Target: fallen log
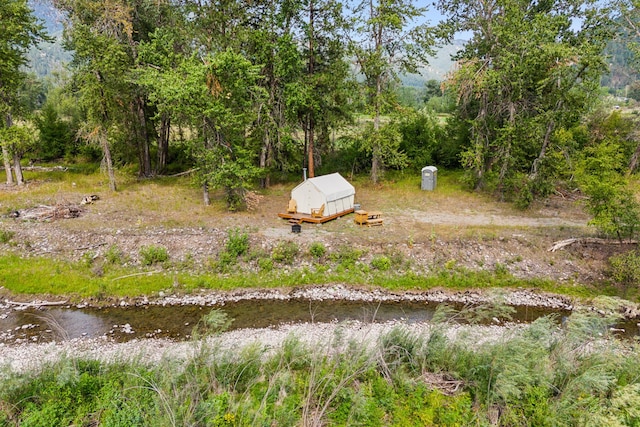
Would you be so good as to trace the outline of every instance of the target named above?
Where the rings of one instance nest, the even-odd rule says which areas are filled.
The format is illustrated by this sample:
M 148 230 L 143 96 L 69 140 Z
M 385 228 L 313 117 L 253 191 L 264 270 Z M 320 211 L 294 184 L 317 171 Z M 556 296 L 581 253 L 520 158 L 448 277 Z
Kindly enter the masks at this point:
M 564 248 L 577 243 L 586 244 L 620 245 L 625 245 L 638 244 L 638 240 L 616 240 L 600 238 L 572 238 L 559 241 L 554 243 L 547 251 L 554 252 Z
M 8 300 L 4 300 L 6 304 L 19 306 L 26 307 L 36 307 L 34 308 L 45 306 L 55 306 L 64 305 L 68 303 L 68 300 L 54 302 L 46 301 L 36 301 L 27 303 L 21 302 L 17 302 Z

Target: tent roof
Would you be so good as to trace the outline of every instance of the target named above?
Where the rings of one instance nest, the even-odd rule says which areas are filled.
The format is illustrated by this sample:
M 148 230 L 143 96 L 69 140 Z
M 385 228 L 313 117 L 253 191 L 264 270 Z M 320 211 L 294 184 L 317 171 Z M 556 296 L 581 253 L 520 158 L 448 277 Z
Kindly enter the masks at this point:
M 337 200 L 355 194 L 355 188 L 344 178 L 338 173 L 332 173 L 334 174 L 325 175 L 307 179 L 307 180 L 295 187 L 293 191 L 302 185 L 308 182 L 315 186 L 319 191 L 326 195 L 327 202 Z

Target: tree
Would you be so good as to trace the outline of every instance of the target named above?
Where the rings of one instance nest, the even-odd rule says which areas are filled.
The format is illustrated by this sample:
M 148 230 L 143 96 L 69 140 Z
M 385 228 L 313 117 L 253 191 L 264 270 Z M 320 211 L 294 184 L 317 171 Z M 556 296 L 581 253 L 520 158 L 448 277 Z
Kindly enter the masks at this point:
M 21 159 L 25 153 L 34 147 L 36 139 L 36 130 L 26 124 L 13 124 L 0 130 L 0 138 L 3 142 L 3 147 L 8 154 L 12 156 L 14 173 L 15 173 L 17 184 L 24 185 L 24 179 L 21 164 Z
M 381 129 L 381 117 L 388 103 L 391 85 L 400 72 L 417 72 L 417 64 L 426 63 L 429 55 L 434 53 L 435 33 L 426 24 L 411 27 L 413 20 L 421 16 L 427 9 L 414 6 L 413 0 L 363 0 L 352 7 L 354 33 L 350 37 L 350 51 L 355 58 L 359 72 L 363 75 L 369 105 L 373 115 L 373 132 L 378 133 Z M 372 148 L 371 179 L 374 183 L 378 181 L 381 168 L 383 167 L 383 152 L 388 151 L 383 145 L 386 140 L 378 135 L 371 138 Z
M 42 109 L 39 116 L 37 116 L 35 122 L 39 132 L 39 143 L 37 149 L 37 154 L 39 158 L 45 161 L 49 161 L 61 158 L 66 154 L 71 154 L 73 137 L 70 125 L 65 121 L 60 119 L 57 111 L 52 103 L 46 103 Z
M 640 62 L 640 0 L 616 0 L 612 2 L 612 10 L 614 21 L 618 25 L 617 39 L 627 46 L 634 56 L 635 64 L 637 69 Z
M 600 77 L 607 66 L 602 52 L 610 36 L 606 16 L 587 0 L 551 1 L 490 0 L 486 1 L 457 0 L 439 2 L 439 8 L 448 18 L 447 24 L 452 31 L 471 31 L 473 36 L 459 55 L 459 67 L 447 84 L 458 96 L 457 118 L 467 123 L 471 130 L 469 145 L 461 157 L 473 187 L 496 189 L 501 198 L 510 193 L 529 201 L 534 188 L 547 188 L 539 183 L 547 178 L 549 153 L 564 147 L 554 146 L 557 131 L 574 126 L 597 99 Z
M 622 150 L 615 140 L 607 138 L 586 148 L 580 161 L 576 173 L 578 182 L 582 190 L 588 197 L 585 203 L 588 210 L 593 217 L 590 223 L 606 236 L 614 236 L 620 240 L 635 237 L 640 225 L 640 207 L 625 175 L 626 167 L 626 160 Z
M 27 63 L 27 50 L 39 42 L 47 39 L 42 26 L 33 15 L 25 0 L 5 0 L 0 3 L 0 15 L 2 23 L 2 29 L 0 33 L 0 116 L 5 118 L 0 121 L 0 125 L 9 128 L 12 124 L 12 111 L 15 107 L 16 101 L 16 94 L 26 76 L 25 72 L 21 67 Z M 7 184 L 13 184 L 13 178 L 11 170 L 11 155 L 8 142 L 0 140 L 6 175 Z M 22 183 L 21 176 L 17 183 Z
M 342 3 L 332 0 L 308 0 L 306 7 L 308 18 L 303 26 L 302 57 L 306 64 L 304 76 L 296 88 L 299 94 L 295 95 L 290 91 L 289 96 L 296 101 L 289 102 L 298 115 L 305 134 L 305 147 L 309 177 L 315 177 L 316 145 L 320 146 L 317 130 L 327 134 L 330 128 L 350 117 L 348 95 L 346 94 L 350 71 L 345 59 L 346 55 L 346 45 L 341 38 L 347 24 L 343 18 Z

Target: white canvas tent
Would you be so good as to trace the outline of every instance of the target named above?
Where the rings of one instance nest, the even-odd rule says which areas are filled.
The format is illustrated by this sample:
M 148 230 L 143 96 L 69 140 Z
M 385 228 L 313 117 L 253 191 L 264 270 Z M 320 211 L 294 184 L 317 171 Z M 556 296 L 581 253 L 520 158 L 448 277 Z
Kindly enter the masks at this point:
M 291 192 L 291 198 L 295 200 L 297 204 L 297 212 L 301 213 L 310 214 L 312 209 L 319 209 L 324 204 L 323 217 L 330 216 L 353 209 L 354 205 L 355 189 L 351 184 L 338 173 L 327 175 L 307 179 L 294 188 Z

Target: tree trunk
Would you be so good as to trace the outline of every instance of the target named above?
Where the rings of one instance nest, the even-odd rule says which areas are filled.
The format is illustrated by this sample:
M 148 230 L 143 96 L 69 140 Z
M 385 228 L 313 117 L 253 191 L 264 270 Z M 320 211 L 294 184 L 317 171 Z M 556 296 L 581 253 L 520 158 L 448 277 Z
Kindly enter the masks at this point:
M 314 124 L 312 114 L 309 114 L 307 122 L 307 136 L 308 142 L 307 140 L 308 152 L 308 177 L 311 178 L 315 177 L 314 154 Z
M 17 183 L 18 187 L 24 185 L 24 179 L 21 166 L 20 159 L 21 161 L 21 157 L 17 152 L 13 154 L 14 169 Z
M 538 172 L 538 168 L 539 162 L 543 160 L 546 156 L 546 152 L 550 143 L 552 134 L 555 127 L 555 121 L 551 120 L 547 125 L 547 127 L 542 145 L 541 150 L 538 156 L 533 162 L 531 172 L 529 176 L 529 179 L 533 180 L 537 178 Z
M 2 154 L 6 176 L 6 184 L 9 185 L 14 185 L 13 174 L 11 165 L 10 154 L 6 147 L 2 144 Z
M 109 186 L 111 191 L 117 191 L 117 189 L 114 169 L 107 136 L 102 130 L 100 136 L 101 141 L 100 142 L 106 166 L 109 179 Z
M 136 96 L 133 102 L 132 108 L 134 109 L 135 117 L 137 118 L 136 123 L 136 133 L 140 166 L 139 175 L 142 177 L 148 177 L 152 175 L 151 161 L 149 143 L 149 134 L 147 130 L 147 123 L 144 108 L 145 110 L 145 100 L 140 96 Z
M 209 206 L 210 204 L 210 199 L 209 186 L 207 182 L 206 181 L 203 185 L 203 199 L 205 206 Z
M 271 148 L 271 139 L 269 134 L 269 130 L 266 130 L 263 145 L 260 154 L 259 163 L 259 167 L 264 170 L 268 169 L 267 168 L 267 162 Z M 264 189 L 269 187 L 269 176 L 267 173 L 264 177 L 260 179 L 260 187 Z
M 313 117 L 314 113 L 313 110 L 308 113 L 306 122 L 308 165 L 308 176 L 311 178 L 315 177 L 314 154 L 314 121 Z M 309 4 L 309 59 L 308 70 L 309 76 L 313 76 L 315 72 L 314 43 L 314 1 L 311 0 Z
M 161 118 L 160 127 L 158 138 L 158 152 L 156 170 L 156 174 L 161 174 L 165 172 L 166 167 L 168 159 L 169 144 L 170 128 L 170 119 L 167 114 L 163 114 Z
M 7 185 L 14 185 L 13 175 L 11 165 L 11 159 L 9 151 L 6 145 L 2 144 L 2 154 L 4 166 L 6 174 L 6 181 Z M 6 119 L 6 127 L 8 128 L 12 126 L 12 118 L 11 114 L 7 114 Z
M 371 180 L 374 184 L 378 183 L 381 164 L 380 155 L 379 139 L 380 123 L 381 109 L 380 102 L 380 98 L 382 94 L 382 77 L 378 76 L 376 79 L 376 91 L 374 103 L 375 112 L 374 113 L 374 128 L 375 138 L 373 143 L 372 152 Z

